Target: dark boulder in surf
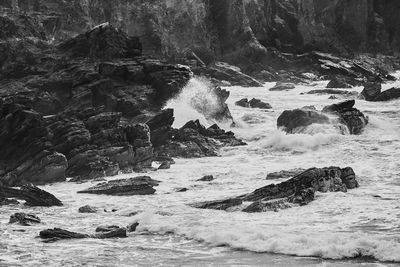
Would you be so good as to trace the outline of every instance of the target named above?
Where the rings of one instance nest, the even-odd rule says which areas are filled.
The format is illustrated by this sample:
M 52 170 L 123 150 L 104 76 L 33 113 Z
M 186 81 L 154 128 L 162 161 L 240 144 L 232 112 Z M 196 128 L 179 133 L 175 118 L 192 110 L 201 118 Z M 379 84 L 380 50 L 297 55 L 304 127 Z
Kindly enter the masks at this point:
M 322 111 L 328 113 L 336 114 L 339 118 L 340 122 L 347 126 L 350 134 L 354 134 L 356 135 L 361 134 L 363 130 L 368 123 L 368 117 L 366 116 L 360 111 L 354 107 L 355 103 L 355 100 L 350 100 L 339 103 L 331 105 L 324 107 Z
M 10 216 L 9 224 L 18 222 L 21 225 L 25 226 L 29 226 L 33 224 L 37 224 L 41 222 L 40 218 L 37 216 L 33 214 L 20 213 L 16 213 Z
M 19 189 L 15 188 L 5 187 L 0 184 L 0 198 L 12 198 L 21 199 L 26 201 L 26 205 L 33 206 L 44 206 L 48 207 L 53 206 L 63 206 L 62 202 L 53 195 L 33 185 L 28 184 L 20 187 Z
M 295 88 L 295 85 L 291 83 L 289 83 L 277 82 L 276 85 L 269 89 L 269 91 L 284 91 L 291 90 Z
M 250 108 L 268 109 L 270 109 L 272 108 L 270 104 L 262 101 L 262 100 L 254 98 L 249 101 L 247 98 L 244 98 L 234 103 L 238 106 Z
M 156 191 L 153 187 L 158 185 L 159 181 L 154 180 L 147 176 L 139 176 L 134 178 L 126 179 L 122 179 L 114 180 L 107 182 L 100 183 L 94 186 L 84 190 L 78 191 L 78 193 L 101 194 L 122 196 L 127 195 L 148 195 L 152 194 Z
M 352 88 L 352 85 L 348 83 L 347 79 L 345 77 L 341 76 L 336 76 L 327 84 L 326 88 Z
M 97 213 L 98 209 L 96 207 L 88 205 L 87 205 L 80 207 L 78 210 L 79 213 Z
M 44 230 L 39 233 L 40 238 L 44 239 L 44 242 L 52 242 L 63 239 L 73 239 L 94 238 L 98 239 L 115 238 L 123 238 L 127 237 L 127 232 L 126 228 L 119 227 L 117 228 L 110 228 L 109 231 L 105 231 L 99 232 L 95 234 L 86 234 L 74 232 L 58 228 Z
M 233 198 L 222 200 L 204 202 L 193 204 L 194 207 L 206 209 L 233 210 L 241 210 L 245 212 L 250 212 L 275 211 L 282 209 L 300 205 L 306 205 L 315 199 L 315 192 L 347 192 L 348 189 L 352 189 L 358 187 L 358 183 L 353 169 L 349 167 L 344 168 L 334 167 L 327 167 L 325 168 L 311 168 L 301 173 L 286 181 L 276 184 L 271 184 L 258 189 L 248 194 Z M 245 206 L 243 205 L 251 201 Z
M 267 180 L 278 179 L 290 178 L 295 176 L 305 171 L 305 169 L 299 168 L 294 168 L 296 169 L 284 170 L 277 172 L 268 173 L 266 178 Z
M 308 109 L 297 109 L 293 110 L 286 110 L 278 117 L 277 122 L 277 126 L 282 129 L 288 133 L 295 133 L 308 126 L 312 124 L 329 124 L 330 120 L 328 116 L 325 115 L 320 112 Z

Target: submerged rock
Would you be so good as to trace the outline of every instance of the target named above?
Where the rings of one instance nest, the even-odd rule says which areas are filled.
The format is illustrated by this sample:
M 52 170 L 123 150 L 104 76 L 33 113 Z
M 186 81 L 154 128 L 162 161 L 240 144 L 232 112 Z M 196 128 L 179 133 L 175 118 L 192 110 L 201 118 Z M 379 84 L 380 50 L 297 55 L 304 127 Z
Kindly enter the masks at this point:
M 128 195 L 147 195 L 152 194 L 156 191 L 153 187 L 158 185 L 159 181 L 154 180 L 147 176 L 140 176 L 128 179 L 124 179 L 114 180 L 108 182 L 100 183 L 94 186 L 84 190 L 78 191 L 78 193 L 100 194 L 115 195 L 119 196 Z
M 291 207 L 295 205 L 305 205 L 314 200 L 316 191 L 323 192 L 336 192 L 338 191 L 347 192 L 347 189 L 352 189 L 359 186 L 352 168 L 348 167 L 342 169 L 338 167 L 328 167 L 326 168 L 311 168 L 299 174 L 288 180 L 278 184 L 271 184 L 258 189 L 251 193 L 234 198 L 223 200 L 211 201 L 193 204 L 194 207 L 206 209 L 211 209 L 228 210 L 234 207 L 246 212 L 277 211 L 277 210 Z M 250 205 L 246 203 L 251 202 Z
M 127 232 L 125 228 L 117 227 L 119 228 L 110 228 L 109 231 L 106 231 L 95 234 L 84 234 L 70 231 L 58 228 L 44 230 L 39 233 L 40 238 L 45 239 L 45 242 L 51 242 L 63 239 L 72 239 L 95 238 L 99 239 L 112 238 L 123 238 L 127 237 Z
M 311 90 L 306 93 L 309 94 L 328 94 L 345 95 L 355 95 L 359 94 L 355 91 L 351 91 L 335 89 L 318 89 L 316 90 Z
M 269 89 L 269 91 L 280 91 L 291 90 L 295 88 L 295 85 L 291 83 L 287 83 L 277 82 L 275 86 Z
M 201 178 L 195 181 L 204 181 L 202 182 L 207 181 L 213 181 L 214 179 L 213 175 L 208 175 L 204 176 Z
M 284 130 L 288 133 L 294 133 L 300 129 L 298 128 L 306 127 L 310 125 L 315 123 L 320 124 L 330 124 L 330 118 L 320 112 L 307 109 L 296 109 L 294 110 L 286 110 L 279 116 L 277 120 L 277 124 L 278 128 L 282 128 Z
M 18 222 L 20 224 L 24 226 L 29 226 L 33 224 L 37 224 L 41 222 L 40 218 L 37 216 L 32 214 L 20 213 L 16 213 L 10 216 L 9 224 L 10 223 L 14 223 Z
M 236 105 L 244 107 L 253 108 L 266 109 L 270 109 L 272 108 L 270 104 L 264 102 L 259 99 L 254 98 L 249 101 L 247 98 L 244 98 L 240 100 L 235 102 Z
M 344 77 L 340 76 L 336 76 L 327 84 L 326 88 L 352 88 L 352 85 L 348 83 L 347 79 Z
M 25 200 L 27 205 L 32 206 L 63 206 L 62 202 L 53 195 L 35 186 L 31 185 L 25 185 L 20 187 L 20 189 L 5 187 L 0 185 L 0 197 L 11 198 L 15 198 Z
M 97 208 L 89 205 L 86 205 L 81 207 L 78 209 L 79 214 L 80 213 L 95 213 L 99 210 Z
M 158 168 L 159 170 L 164 169 L 170 169 L 171 165 L 172 164 L 168 161 L 163 161 L 159 167 Z

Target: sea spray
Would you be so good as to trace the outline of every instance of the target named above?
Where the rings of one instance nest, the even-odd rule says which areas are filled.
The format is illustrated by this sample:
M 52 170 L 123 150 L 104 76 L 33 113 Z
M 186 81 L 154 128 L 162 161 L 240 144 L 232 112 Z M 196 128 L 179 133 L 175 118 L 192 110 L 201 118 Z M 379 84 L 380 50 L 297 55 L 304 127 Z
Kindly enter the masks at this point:
M 218 97 L 215 93 L 213 84 L 208 79 L 201 77 L 193 77 L 182 90 L 180 94 L 166 103 L 166 108 L 173 108 L 175 117 L 174 127 L 180 127 L 190 120 L 199 120 L 202 125 L 209 126 L 215 122 L 213 115 L 221 109 L 221 104 L 218 100 Z

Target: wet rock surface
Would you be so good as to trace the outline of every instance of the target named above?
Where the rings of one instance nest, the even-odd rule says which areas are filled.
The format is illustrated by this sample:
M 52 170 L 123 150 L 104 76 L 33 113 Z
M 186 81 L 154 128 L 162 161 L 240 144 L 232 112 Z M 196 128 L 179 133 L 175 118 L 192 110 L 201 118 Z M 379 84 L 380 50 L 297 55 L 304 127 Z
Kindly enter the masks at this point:
M 53 195 L 33 185 L 26 184 L 18 188 L 20 189 L 7 187 L 0 185 L 0 198 L 14 198 L 24 200 L 26 201 L 26 205 L 33 206 L 44 206 L 48 207 L 53 206 L 63 206 L 62 202 Z
M 289 83 L 277 82 L 276 85 L 269 89 L 271 91 L 282 91 L 291 90 L 295 88 L 295 85 L 291 83 Z
M 295 168 L 297 169 L 284 170 L 277 172 L 272 172 L 267 174 L 266 178 L 267 180 L 278 179 L 290 178 L 295 176 L 305 171 L 305 169 L 299 168 Z
M 378 102 L 379 101 L 387 101 L 400 98 L 400 88 L 394 88 L 394 87 L 384 91 L 382 91 L 381 83 L 367 83 L 364 87 L 363 92 L 362 90 L 361 95 L 365 100 Z
M 248 98 L 244 98 L 240 100 L 235 102 L 236 105 L 244 107 L 253 108 L 266 109 L 270 109 L 273 107 L 268 103 L 266 103 L 259 99 L 253 98 L 250 100 L 246 99 Z
M 194 207 L 206 209 L 231 210 L 239 210 L 247 212 L 279 211 L 277 210 L 289 208 L 296 205 L 306 205 L 315 199 L 315 192 L 347 192 L 348 189 L 352 189 L 358 187 L 358 183 L 353 170 L 349 167 L 344 168 L 334 167 L 329 167 L 325 168 L 312 168 L 298 174 L 288 180 L 278 184 L 271 184 L 258 189 L 248 194 L 237 197 L 224 200 L 211 201 L 192 204 Z
M 116 228 L 111 228 L 107 231 L 102 231 L 98 233 L 94 234 L 86 234 L 74 232 L 58 228 L 43 230 L 39 233 L 40 238 L 45 240 L 43 242 L 52 242 L 63 239 L 73 239 L 94 238 L 98 239 L 113 238 L 123 238 L 127 237 L 127 232 L 125 228 L 118 227 Z
M 41 221 L 39 217 L 33 214 L 20 213 L 16 213 L 10 216 L 9 224 L 10 223 L 18 223 L 21 225 L 25 226 L 29 226 L 33 224 L 37 224 L 42 222 Z
M 306 108 L 285 111 L 278 117 L 277 126 L 288 133 L 300 133 L 308 126 L 314 124 L 325 124 L 338 123 L 332 120 L 325 114 L 331 114 L 337 116 L 338 122 L 346 126 L 347 130 L 340 130 L 343 134 L 347 133 L 357 135 L 362 133 L 363 130 L 368 123 L 368 117 L 366 116 L 360 111 L 354 107 L 355 103 L 355 99 L 346 101 L 324 107 L 321 112 L 315 110 L 305 109 Z
M 153 187 L 158 185 L 160 183 L 157 181 L 152 179 L 148 176 L 139 176 L 133 178 L 127 179 L 123 179 L 113 180 L 108 182 L 100 183 L 94 186 L 84 190 L 79 191 L 78 193 L 100 194 L 113 195 L 123 196 L 124 195 L 148 195 L 152 194 L 156 191 Z

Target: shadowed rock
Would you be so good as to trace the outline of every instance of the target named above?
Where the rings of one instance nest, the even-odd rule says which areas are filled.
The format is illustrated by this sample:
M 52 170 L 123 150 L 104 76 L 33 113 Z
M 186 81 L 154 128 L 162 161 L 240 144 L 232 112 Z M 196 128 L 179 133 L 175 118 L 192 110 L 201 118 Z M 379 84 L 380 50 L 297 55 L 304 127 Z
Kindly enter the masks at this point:
M 325 115 L 319 112 L 311 110 L 301 109 L 297 109 L 293 110 L 286 110 L 278 117 L 277 124 L 278 128 L 283 128 L 286 132 L 290 133 L 294 133 L 296 129 L 302 127 L 306 127 L 310 125 L 315 123 L 320 124 L 326 124 L 330 123 L 330 119 Z
M 338 191 L 347 192 L 347 189 L 352 189 L 358 187 L 358 183 L 353 170 L 349 167 L 344 168 L 334 167 L 328 167 L 326 168 L 311 168 L 299 174 L 288 180 L 278 184 L 271 184 L 258 189 L 251 193 L 234 198 L 224 200 L 210 201 L 193 204 L 194 207 L 206 209 L 212 209 L 227 210 L 235 207 L 246 212 L 276 211 L 280 209 L 287 208 L 297 205 L 305 205 L 314 200 L 316 191 L 323 192 L 336 192 Z M 242 204 L 247 204 L 242 208 Z M 246 202 L 252 202 L 249 204 Z
M 269 91 L 282 91 L 291 90 L 295 88 L 295 85 L 290 83 L 287 83 L 277 82 L 276 85 L 269 89 Z
M 293 177 L 305 171 L 305 169 L 299 168 L 294 168 L 296 169 L 284 170 L 277 172 L 268 173 L 266 178 L 267 180 L 274 179 L 280 179 Z
M 24 226 L 29 226 L 33 224 L 36 224 L 41 222 L 40 218 L 37 216 L 32 214 L 20 213 L 16 213 L 10 216 L 10 218 L 9 223 L 14 223 L 18 222 L 20 224 Z
M 119 228 L 110 228 L 110 230 L 95 234 L 84 234 L 70 231 L 58 228 L 44 230 L 39 233 L 40 238 L 45 239 L 45 242 L 51 242 L 56 241 L 62 239 L 72 239 L 95 238 L 99 239 L 112 238 L 122 238 L 127 237 L 126 230 L 127 229 L 123 228 L 117 227 Z
M 99 210 L 97 208 L 89 205 L 86 205 L 81 207 L 78 209 L 79 214 L 80 213 L 95 213 Z
M 35 186 L 31 185 L 23 185 L 20 189 L 5 187 L 0 185 L 0 197 L 15 198 L 25 200 L 27 205 L 32 206 L 63 206 L 62 202 L 53 195 Z
M 236 105 L 244 107 L 253 108 L 266 109 L 270 109 L 272 108 L 270 104 L 264 102 L 259 99 L 254 98 L 249 101 L 247 98 L 244 98 L 240 100 L 235 102 Z
M 208 175 L 204 176 L 201 178 L 195 181 L 213 181 L 214 179 L 213 175 Z
M 101 183 L 89 188 L 78 192 L 79 193 L 99 194 L 116 195 L 120 196 L 127 195 L 146 195 L 153 194 L 156 190 L 152 187 L 157 185 L 160 183 L 157 181 L 152 179 L 148 176 L 139 176 L 134 178 L 126 179 L 112 180 L 112 181 Z

